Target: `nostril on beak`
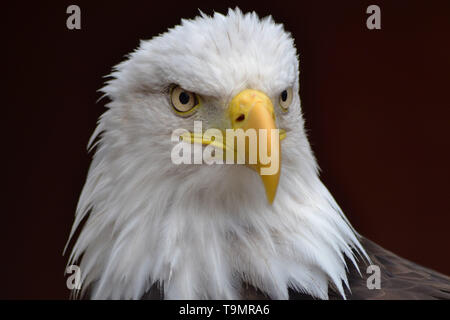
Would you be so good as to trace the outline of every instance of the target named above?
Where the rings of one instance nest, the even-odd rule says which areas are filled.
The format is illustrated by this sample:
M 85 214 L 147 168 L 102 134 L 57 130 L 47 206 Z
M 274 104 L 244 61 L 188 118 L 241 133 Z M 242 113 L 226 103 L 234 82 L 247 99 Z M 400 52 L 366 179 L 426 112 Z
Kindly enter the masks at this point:
M 235 121 L 237 122 L 241 122 L 245 120 L 245 115 L 244 114 L 240 114 L 236 119 Z

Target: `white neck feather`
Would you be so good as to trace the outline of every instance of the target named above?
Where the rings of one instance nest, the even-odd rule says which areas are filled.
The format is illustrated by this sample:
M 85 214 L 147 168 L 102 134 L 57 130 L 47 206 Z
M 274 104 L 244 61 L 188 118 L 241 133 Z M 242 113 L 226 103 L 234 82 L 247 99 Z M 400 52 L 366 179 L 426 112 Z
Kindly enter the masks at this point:
M 355 233 L 318 176 L 315 161 L 305 138 L 298 143 L 286 138 L 286 145 L 297 150 L 283 158 L 282 173 L 276 199 L 272 206 L 266 203 L 262 183 L 256 173 L 245 167 L 227 165 L 171 167 L 161 170 L 165 164 L 146 161 L 145 156 L 128 158 L 131 152 L 113 152 L 127 147 L 125 143 L 119 147 L 108 146 L 108 133 L 101 139 L 80 199 L 73 231 L 90 211 L 89 217 L 74 247 L 69 264 L 79 260 L 84 288 L 92 285 L 91 298 L 138 299 L 156 282 L 164 286 L 165 299 L 238 299 L 242 282 L 246 282 L 261 290 L 273 299 L 288 299 L 288 288 L 307 293 L 318 298 L 327 299 L 329 283 L 344 296 L 343 284 L 347 283 L 345 256 L 355 263 L 353 248 L 365 255 Z

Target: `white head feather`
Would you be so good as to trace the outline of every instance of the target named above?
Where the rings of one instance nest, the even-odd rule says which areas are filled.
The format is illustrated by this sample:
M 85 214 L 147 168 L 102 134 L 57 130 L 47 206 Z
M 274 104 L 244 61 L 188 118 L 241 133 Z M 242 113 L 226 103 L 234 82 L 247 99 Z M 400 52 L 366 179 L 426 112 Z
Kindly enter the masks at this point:
M 270 17 L 260 20 L 255 13 L 243 14 L 237 9 L 230 10 L 226 16 L 217 13 L 210 17 L 203 14 L 193 20 L 183 20 L 182 24 L 155 38 L 144 42 L 127 60 L 116 67 L 103 91 L 111 100 L 99 121 L 90 143 L 98 137 L 95 154 L 79 202 L 71 237 L 84 217 L 88 218 L 73 248 L 69 263 L 79 260 L 84 288 L 91 286 L 91 298 L 139 298 L 155 283 L 162 285 L 166 299 L 193 299 L 197 298 L 226 299 L 238 298 L 242 282 L 252 284 L 274 299 L 288 299 L 288 287 L 326 300 L 330 283 L 344 296 L 343 283 L 347 283 L 345 256 L 355 263 L 354 251 L 365 254 L 355 233 L 328 191 L 319 179 L 317 166 L 305 133 L 299 96 L 298 60 L 293 40 L 280 24 L 275 24 Z M 260 89 L 276 102 L 280 91 L 293 86 L 294 99 L 288 113 L 276 112 L 278 127 L 287 129 L 287 136 L 282 143 L 283 154 L 281 175 L 276 198 L 272 205 L 268 204 L 260 178 L 255 172 L 242 165 L 175 165 L 170 161 L 172 131 L 177 128 L 192 129 L 194 119 L 203 121 L 203 127 L 217 126 L 231 97 L 245 88 Z M 179 117 L 172 112 L 166 89 L 172 83 L 203 96 L 203 105 L 191 118 Z

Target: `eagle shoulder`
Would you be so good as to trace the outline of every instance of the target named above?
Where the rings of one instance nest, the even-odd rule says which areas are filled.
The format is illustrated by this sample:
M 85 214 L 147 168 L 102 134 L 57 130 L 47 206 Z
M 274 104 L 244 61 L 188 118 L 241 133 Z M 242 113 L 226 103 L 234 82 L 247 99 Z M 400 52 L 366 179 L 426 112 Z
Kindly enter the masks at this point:
M 380 289 L 368 289 L 367 282 L 367 278 L 371 276 L 366 274 L 367 263 L 363 261 L 359 262 L 360 275 L 356 269 L 349 266 L 349 283 L 351 292 L 348 292 L 347 299 L 356 300 L 378 299 L 389 300 L 421 300 L 450 299 L 450 277 L 446 276 L 435 271 L 421 266 L 399 256 L 385 249 L 366 238 L 362 237 L 360 240 L 371 260 L 373 265 L 379 266 L 381 282 Z M 337 296 L 333 291 L 330 295 L 330 299 Z

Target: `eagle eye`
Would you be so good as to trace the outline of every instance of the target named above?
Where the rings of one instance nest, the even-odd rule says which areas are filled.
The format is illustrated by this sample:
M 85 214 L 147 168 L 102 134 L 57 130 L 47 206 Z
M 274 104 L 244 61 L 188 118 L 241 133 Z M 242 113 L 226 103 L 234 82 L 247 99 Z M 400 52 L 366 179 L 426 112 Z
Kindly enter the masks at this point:
M 292 102 L 293 98 L 293 93 L 292 88 L 287 88 L 281 92 L 279 99 L 279 104 L 282 110 L 286 112 Z
M 189 114 L 191 112 L 199 105 L 199 101 L 197 95 L 184 89 L 179 86 L 174 86 L 171 90 L 170 94 L 170 98 L 172 106 L 177 113 L 183 115 Z

